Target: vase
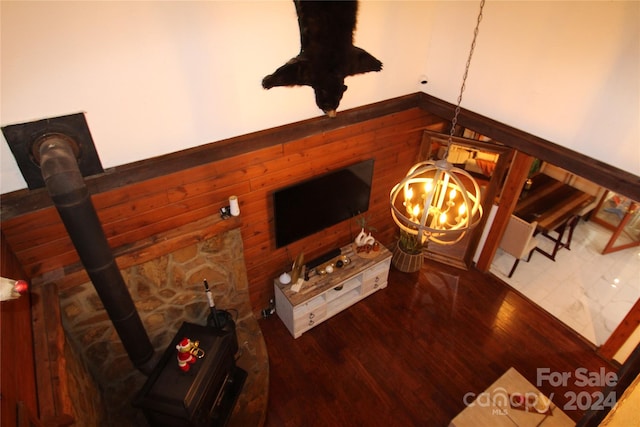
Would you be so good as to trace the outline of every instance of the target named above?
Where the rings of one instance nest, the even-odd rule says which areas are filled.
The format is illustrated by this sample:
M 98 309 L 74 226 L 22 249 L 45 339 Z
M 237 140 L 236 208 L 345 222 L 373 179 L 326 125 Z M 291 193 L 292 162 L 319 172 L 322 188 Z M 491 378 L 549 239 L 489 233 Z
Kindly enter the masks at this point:
M 394 267 L 400 271 L 408 273 L 416 272 L 420 270 L 423 264 L 423 253 L 409 253 L 401 249 L 399 243 L 397 243 L 393 251 L 392 259 L 392 263 Z

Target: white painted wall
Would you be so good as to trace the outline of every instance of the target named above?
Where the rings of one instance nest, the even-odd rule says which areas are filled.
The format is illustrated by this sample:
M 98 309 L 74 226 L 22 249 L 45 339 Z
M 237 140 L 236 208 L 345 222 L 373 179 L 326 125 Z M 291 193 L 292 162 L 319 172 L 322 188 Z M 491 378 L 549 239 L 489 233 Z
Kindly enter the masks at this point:
M 213 1 L 187 2 L 0 1 L 0 122 L 1 126 L 85 111 L 103 166 L 107 168 L 321 115 L 309 87 L 262 89 L 260 80 L 299 52 L 299 35 L 294 7 L 290 1 Z M 463 103 L 464 107 L 640 175 L 640 1 L 557 2 L 487 1 Z M 422 90 L 455 104 L 480 3 L 455 1 L 365 1 L 361 3 L 355 43 L 383 61 L 383 71 L 348 78 L 340 111 Z M 0 146 L 1 176 L 0 193 L 27 187 L 4 138 Z M 430 79 L 425 88 L 417 83 L 424 73 Z

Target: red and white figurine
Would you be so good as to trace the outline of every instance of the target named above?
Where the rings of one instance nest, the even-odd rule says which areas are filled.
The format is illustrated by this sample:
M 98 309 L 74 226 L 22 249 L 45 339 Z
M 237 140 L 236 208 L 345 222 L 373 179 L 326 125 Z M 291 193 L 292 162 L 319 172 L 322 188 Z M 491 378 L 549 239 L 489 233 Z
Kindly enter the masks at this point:
M 175 346 L 178 351 L 177 358 L 179 368 L 185 372 L 189 371 L 191 364 L 195 363 L 197 359 L 192 353 L 195 347 L 193 342 L 187 338 L 183 338 L 178 345 Z

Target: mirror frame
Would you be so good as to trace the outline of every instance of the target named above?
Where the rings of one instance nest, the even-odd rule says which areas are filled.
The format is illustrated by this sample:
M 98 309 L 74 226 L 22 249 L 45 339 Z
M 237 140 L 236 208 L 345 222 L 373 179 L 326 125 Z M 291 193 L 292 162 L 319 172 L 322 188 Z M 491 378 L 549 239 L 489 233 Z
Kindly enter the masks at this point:
M 462 137 L 455 136 L 450 138 L 452 144 L 475 150 L 492 153 L 499 156 L 494 170 L 482 197 L 481 204 L 483 211 L 483 215 L 477 226 L 472 230 L 459 242 L 451 246 L 440 245 L 433 243 L 423 250 L 424 258 L 467 270 L 471 264 L 472 259 L 479 243 L 481 234 L 492 206 L 499 197 L 499 193 L 505 180 L 506 176 L 514 151 L 513 149 L 491 140 L 483 141 Z M 424 130 L 422 137 L 420 149 L 417 162 L 434 159 L 438 148 L 449 144 L 449 135 Z M 464 244 L 465 248 L 460 249 Z

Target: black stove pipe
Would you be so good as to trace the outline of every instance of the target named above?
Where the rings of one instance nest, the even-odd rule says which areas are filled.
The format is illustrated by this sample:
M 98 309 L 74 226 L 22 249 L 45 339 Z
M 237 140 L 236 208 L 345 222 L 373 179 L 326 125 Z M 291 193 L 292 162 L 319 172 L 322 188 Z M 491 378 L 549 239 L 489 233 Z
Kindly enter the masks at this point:
M 61 135 L 54 134 L 40 138 L 39 143 L 40 165 L 45 184 L 81 260 L 134 366 L 142 372 L 148 375 L 152 369 L 154 350 L 112 253 L 81 173 L 70 140 Z

